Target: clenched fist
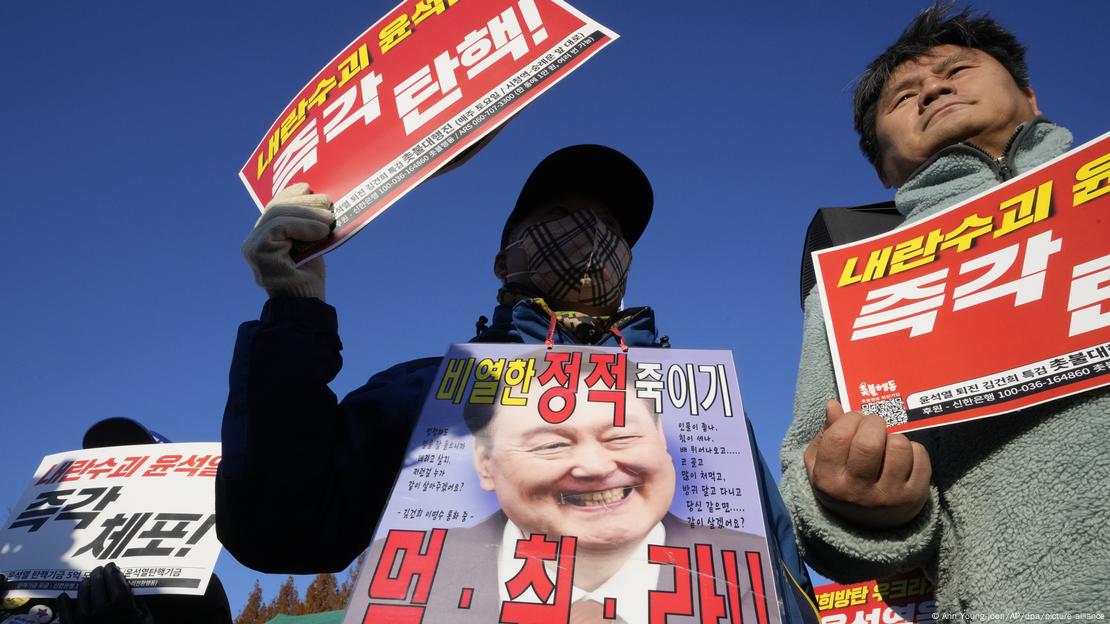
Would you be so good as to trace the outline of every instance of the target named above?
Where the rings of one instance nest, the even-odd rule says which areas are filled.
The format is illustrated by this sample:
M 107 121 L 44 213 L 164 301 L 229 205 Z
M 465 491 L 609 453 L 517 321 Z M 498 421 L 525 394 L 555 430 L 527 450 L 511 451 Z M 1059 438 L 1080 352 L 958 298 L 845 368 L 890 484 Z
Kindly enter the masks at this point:
M 871 528 L 890 528 L 902 525 L 914 518 L 928 501 L 931 472 L 931 464 L 927 451 L 920 443 L 912 442 L 902 434 L 887 434 L 885 423 L 880 416 L 845 411 L 837 401 L 829 401 L 826 405 L 826 423 L 824 428 L 805 449 L 804 459 L 809 479 L 819 502 L 830 511 L 854 524 Z

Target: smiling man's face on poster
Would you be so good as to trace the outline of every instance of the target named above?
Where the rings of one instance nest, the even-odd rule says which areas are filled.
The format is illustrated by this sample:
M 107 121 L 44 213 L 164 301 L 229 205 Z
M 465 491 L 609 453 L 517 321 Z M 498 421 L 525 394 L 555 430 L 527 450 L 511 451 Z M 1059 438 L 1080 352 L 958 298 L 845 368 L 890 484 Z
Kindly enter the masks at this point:
M 646 403 L 627 395 L 624 426 L 614 426 L 614 404 L 588 401 L 585 383 L 579 386 L 572 415 L 558 424 L 545 421 L 535 408 L 544 389 L 535 383 L 526 407 L 499 406 L 482 435 L 475 438 L 475 463 L 482 488 L 495 493 L 505 514 L 524 532 L 577 537 L 580 551 L 608 551 L 631 547 L 640 542 L 667 512 L 674 494 L 675 472 L 659 422 Z

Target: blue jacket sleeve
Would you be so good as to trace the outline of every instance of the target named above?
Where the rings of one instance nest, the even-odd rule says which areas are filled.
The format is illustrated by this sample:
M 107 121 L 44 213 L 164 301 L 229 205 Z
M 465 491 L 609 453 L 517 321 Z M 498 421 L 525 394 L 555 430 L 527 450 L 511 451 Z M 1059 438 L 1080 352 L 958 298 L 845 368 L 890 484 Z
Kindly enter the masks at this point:
M 328 386 L 342 365 L 335 309 L 316 299 L 274 299 L 266 303 L 259 321 L 244 323 L 239 330 L 229 377 L 229 394 L 222 427 L 223 457 L 216 482 L 217 533 L 224 546 L 242 564 L 262 572 L 303 574 L 340 571 L 368 545 L 402 462 L 407 442 L 438 358 L 407 362 L 380 373 L 340 402 Z
M 746 420 L 750 444 L 757 462 L 760 495 L 766 516 L 768 540 L 772 553 L 779 558 L 775 563 L 777 584 L 787 620 L 792 623 L 818 624 L 820 620 L 814 600 L 813 588 L 807 569 L 798 549 L 790 517 L 773 477 L 756 442 L 750 420 Z

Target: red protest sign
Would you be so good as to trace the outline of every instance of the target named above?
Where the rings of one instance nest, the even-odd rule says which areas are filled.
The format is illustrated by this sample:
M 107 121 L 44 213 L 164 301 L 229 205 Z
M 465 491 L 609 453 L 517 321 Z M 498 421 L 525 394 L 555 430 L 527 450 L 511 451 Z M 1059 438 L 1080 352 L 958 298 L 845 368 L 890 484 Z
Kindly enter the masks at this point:
M 819 586 L 814 589 L 822 624 L 897 624 L 932 621 L 938 617 L 933 592 L 933 585 L 919 569 L 888 578 L 847 585 L 840 585 L 835 583 Z
M 1005 413 L 1109 384 L 1110 378 L 1110 140 L 1109 133 L 1019 177 L 934 216 L 880 236 L 813 254 L 841 399 L 845 407 L 883 415 L 891 431 L 907 431 Z
M 315 192 L 327 194 L 335 203 L 336 229 L 329 239 L 306 252 L 305 258 L 326 252 L 344 242 L 404 194 L 509 119 L 516 112 L 618 36 L 560 0 L 406 0 L 353 41 L 308 82 L 273 123 L 240 172 L 240 177 L 261 210 L 280 189 L 296 182 L 308 182 Z

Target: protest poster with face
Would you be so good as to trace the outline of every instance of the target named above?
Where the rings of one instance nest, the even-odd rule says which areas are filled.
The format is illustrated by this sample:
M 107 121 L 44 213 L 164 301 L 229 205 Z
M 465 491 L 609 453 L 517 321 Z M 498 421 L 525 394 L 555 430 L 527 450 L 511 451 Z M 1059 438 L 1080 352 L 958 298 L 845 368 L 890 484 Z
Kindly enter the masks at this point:
M 781 622 L 757 474 L 730 351 L 710 351 L 466 344 L 452 346 L 435 378 L 346 615 L 346 621 L 565 622 L 588 612 L 605 620 L 634 623 L 696 621 L 705 616 L 736 622 Z

